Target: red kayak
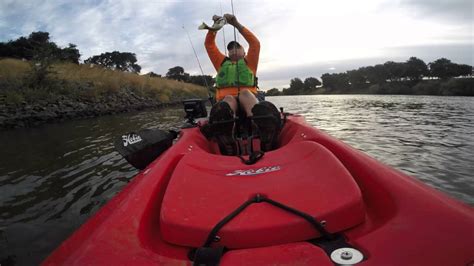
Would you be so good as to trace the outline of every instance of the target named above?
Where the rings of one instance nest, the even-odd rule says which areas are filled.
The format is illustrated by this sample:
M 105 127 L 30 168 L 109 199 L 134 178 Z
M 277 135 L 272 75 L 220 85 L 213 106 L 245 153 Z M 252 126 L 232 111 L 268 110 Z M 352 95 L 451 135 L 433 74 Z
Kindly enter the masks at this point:
M 474 260 L 474 211 L 472 207 L 457 201 L 411 177 L 389 167 L 373 159 L 323 132 L 308 125 L 301 116 L 293 115 L 288 117 L 279 139 L 280 148 L 266 153 L 255 164 L 247 165 L 239 157 L 219 155 L 217 146 L 205 138 L 197 127 L 183 129 L 176 143 L 136 176 L 128 186 L 109 202 L 47 258 L 43 265 L 187 265 L 191 264 L 224 265 L 459 265 L 471 265 Z

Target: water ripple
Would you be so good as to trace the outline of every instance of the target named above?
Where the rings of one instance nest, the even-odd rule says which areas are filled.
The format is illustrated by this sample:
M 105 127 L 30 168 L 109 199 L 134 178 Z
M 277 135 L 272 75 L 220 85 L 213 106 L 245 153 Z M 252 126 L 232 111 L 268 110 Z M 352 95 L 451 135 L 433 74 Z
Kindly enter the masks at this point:
M 113 148 L 113 139 L 123 133 L 149 128 L 176 129 L 181 124 L 184 114 L 181 108 L 171 108 L 164 111 L 151 111 L 111 116 L 44 126 L 39 128 L 0 132 L 0 139 L 15 139 L 10 142 L 0 142 L 1 157 L 0 164 L 0 260 L 14 256 L 18 264 L 37 264 L 63 240 L 126 185 L 137 172 Z M 341 95 L 333 96 L 270 97 L 268 98 L 287 111 L 304 115 L 309 123 L 323 130 L 371 156 L 467 203 L 474 204 L 474 184 L 473 180 L 474 166 L 474 102 L 472 98 L 452 97 Z
M 309 123 L 348 143 L 352 146 L 391 166 L 418 178 L 424 182 L 455 197 L 469 204 L 474 204 L 474 134 L 474 101 L 468 97 L 405 96 L 342 95 L 322 95 L 317 96 L 269 97 L 277 106 L 284 107 L 286 111 L 304 115 Z

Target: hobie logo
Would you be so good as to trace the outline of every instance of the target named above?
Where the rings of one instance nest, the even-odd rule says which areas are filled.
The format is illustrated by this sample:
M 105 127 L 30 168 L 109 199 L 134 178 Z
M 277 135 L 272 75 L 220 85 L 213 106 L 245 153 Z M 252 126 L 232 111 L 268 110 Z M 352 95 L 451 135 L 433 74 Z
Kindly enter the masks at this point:
M 272 166 L 268 167 L 264 167 L 257 169 L 237 170 L 234 171 L 234 172 L 226 174 L 226 176 L 250 176 L 255 175 L 272 172 L 280 170 L 282 168 L 279 166 Z
M 125 147 L 129 145 L 137 143 L 143 140 L 141 138 L 139 135 L 134 134 L 130 134 L 128 135 L 124 135 L 122 136 L 123 142 L 123 144 Z

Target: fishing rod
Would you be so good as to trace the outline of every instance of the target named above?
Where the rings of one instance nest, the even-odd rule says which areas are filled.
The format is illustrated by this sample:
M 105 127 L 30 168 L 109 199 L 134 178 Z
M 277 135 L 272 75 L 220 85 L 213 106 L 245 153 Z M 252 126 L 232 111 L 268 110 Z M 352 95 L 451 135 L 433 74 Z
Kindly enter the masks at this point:
M 225 35 L 225 30 L 223 26 L 222 31 L 223 31 L 223 35 L 224 51 L 226 58 L 227 56 L 226 42 Z M 223 17 L 222 2 L 219 0 L 221 15 L 221 17 Z
M 186 33 L 192 48 L 195 56 L 197 60 L 202 76 L 202 78 L 208 91 L 208 98 L 212 105 L 214 102 L 213 98 L 211 94 L 211 91 L 204 73 L 202 66 L 198 57 L 192 41 L 189 34 L 184 25 L 182 27 L 183 29 Z
M 235 41 L 239 41 L 239 35 L 236 35 L 235 30 L 235 26 L 234 28 L 234 39 Z M 233 1 L 234 0 L 231 0 L 232 15 L 236 16 L 235 15 Z
M 236 68 L 237 76 L 236 74 L 237 80 L 237 86 L 238 92 L 237 97 L 236 101 L 237 99 L 238 106 L 240 106 L 239 97 L 240 99 L 240 89 L 239 72 L 239 65 L 237 60 L 236 64 Z M 233 29 L 234 37 L 234 42 L 236 43 L 237 41 L 237 36 L 236 29 L 235 25 Z M 234 18 L 235 19 L 236 19 L 235 16 L 233 1 L 234 0 L 231 0 L 231 4 L 232 14 Z M 234 49 L 236 49 L 235 46 L 235 44 L 234 45 Z

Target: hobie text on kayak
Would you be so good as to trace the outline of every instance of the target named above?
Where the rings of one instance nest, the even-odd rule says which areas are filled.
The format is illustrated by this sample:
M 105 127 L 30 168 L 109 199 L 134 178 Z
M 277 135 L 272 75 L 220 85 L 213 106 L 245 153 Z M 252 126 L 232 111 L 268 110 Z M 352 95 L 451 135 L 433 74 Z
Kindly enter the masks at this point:
M 125 146 L 125 147 L 129 145 L 137 143 L 141 141 L 142 141 L 142 139 L 139 135 L 135 134 L 127 134 L 129 135 L 124 135 L 122 136 L 123 142 L 123 146 Z
M 267 166 L 269 167 L 264 167 L 256 169 L 236 170 L 230 173 L 226 174 L 226 176 L 251 176 L 266 173 L 277 171 L 278 171 L 282 168 L 279 166 Z

